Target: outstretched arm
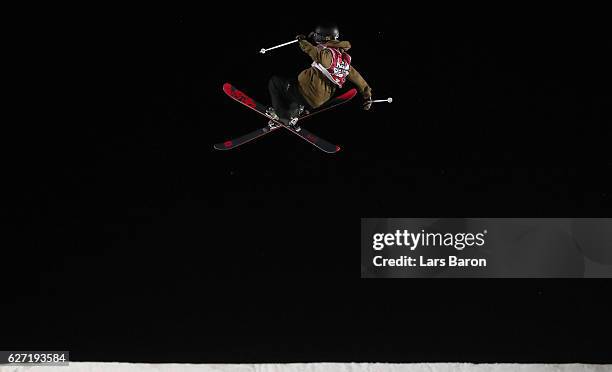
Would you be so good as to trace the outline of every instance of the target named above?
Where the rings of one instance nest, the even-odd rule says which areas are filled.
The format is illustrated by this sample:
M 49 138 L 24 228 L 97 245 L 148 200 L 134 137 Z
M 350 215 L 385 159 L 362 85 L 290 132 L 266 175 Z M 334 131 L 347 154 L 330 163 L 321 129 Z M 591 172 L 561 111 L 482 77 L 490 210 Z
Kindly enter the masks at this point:
M 348 76 L 348 80 L 354 84 L 362 95 L 364 100 L 364 104 L 363 107 L 365 110 L 369 110 L 372 104 L 367 102 L 367 101 L 371 100 L 372 94 L 372 89 L 354 66 L 351 65 L 350 70 Z
M 351 65 L 350 70 L 348 76 L 348 80 L 356 86 L 363 97 L 369 99 L 372 95 L 372 90 L 371 88 L 359 72 L 355 67 Z
M 328 50 L 315 47 L 311 43 L 304 39 L 303 39 L 299 41 L 300 48 L 315 62 L 320 63 L 324 68 L 328 68 L 331 66 L 333 58 L 332 53 Z

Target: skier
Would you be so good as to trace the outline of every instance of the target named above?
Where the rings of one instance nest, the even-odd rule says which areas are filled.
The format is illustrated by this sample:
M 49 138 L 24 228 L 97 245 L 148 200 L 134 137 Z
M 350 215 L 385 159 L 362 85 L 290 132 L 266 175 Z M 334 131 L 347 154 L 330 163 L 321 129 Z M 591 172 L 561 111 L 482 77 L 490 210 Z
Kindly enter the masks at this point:
M 325 104 L 334 94 L 337 88 L 342 88 L 347 79 L 354 84 L 362 95 L 364 100 L 363 109 L 368 111 L 371 107 L 372 90 L 357 70 L 351 64 L 351 57 L 346 52 L 352 47 L 348 41 L 340 41 L 338 27 L 332 24 L 324 24 L 319 26 L 307 36 L 317 45 L 311 44 L 303 34 L 296 37 L 302 50 L 309 55 L 313 61 L 311 67 L 301 72 L 297 79 L 285 79 L 274 75 L 269 81 L 269 92 L 271 97 L 272 107 L 268 108 L 267 114 L 276 120 L 286 119 L 296 131 L 301 130 L 297 124 L 300 115 L 304 114 Z M 276 125 L 272 119 L 269 123 L 270 128 L 274 128 Z

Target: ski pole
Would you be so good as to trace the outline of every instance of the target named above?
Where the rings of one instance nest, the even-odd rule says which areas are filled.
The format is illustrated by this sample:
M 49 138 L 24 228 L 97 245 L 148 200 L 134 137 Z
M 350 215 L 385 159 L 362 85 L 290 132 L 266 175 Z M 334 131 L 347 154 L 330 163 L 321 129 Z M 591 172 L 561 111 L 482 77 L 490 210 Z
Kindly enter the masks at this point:
M 393 99 L 390 97 L 386 99 L 376 100 L 371 100 L 367 101 L 370 103 L 378 103 L 383 102 L 392 103 Z
M 282 47 L 288 45 L 298 42 L 299 40 L 296 39 L 279 45 L 274 46 L 270 48 L 262 48 L 259 53 L 264 54 L 268 51 Z

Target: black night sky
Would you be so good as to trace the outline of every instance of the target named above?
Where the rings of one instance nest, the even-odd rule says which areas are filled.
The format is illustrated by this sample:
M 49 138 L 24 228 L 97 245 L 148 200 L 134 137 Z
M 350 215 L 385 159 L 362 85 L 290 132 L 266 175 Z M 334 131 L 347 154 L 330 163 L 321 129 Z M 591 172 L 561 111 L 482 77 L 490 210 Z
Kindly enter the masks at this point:
M 313 9 L 282 15 L 254 16 L 254 8 L 148 16 L 81 16 L 72 24 L 57 22 L 50 32 L 36 34 L 25 48 L 38 57 L 28 60 L 22 88 L 43 103 L 27 107 L 8 147 L 9 220 L 2 257 L 3 311 L 0 349 L 68 349 L 77 360 L 179 362 L 286 362 L 331 361 L 611 362 L 608 346 L 597 340 L 610 332 L 610 280 L 364 280 L 359 278 L 360 217 L 609 217 L 612 198 L 610 147 L 610 40 L 601 22 L 592 16 L 540 17 L 528 12 L 493 11 L 465 16 L 378 7 L 337 18 L 342 36 L 353 44 L 352 59 L 379 98 L 394 97 L 394 103 L 375 106 L 371 112 L 360 111 L 358 100 L 305 122 L 304 127 L 344 148 L 340 153 L 328 156 L 283 129 L 229 152 L 216 152 L 211 145 L 266 125 L 265 119 L 224 96 L 220 86 L 227 81 L 265 103 L 270 75 L 295 76 L 310 63 L 295 44 L 263 56 L 256 52 L 311 30 L 318 20 Z

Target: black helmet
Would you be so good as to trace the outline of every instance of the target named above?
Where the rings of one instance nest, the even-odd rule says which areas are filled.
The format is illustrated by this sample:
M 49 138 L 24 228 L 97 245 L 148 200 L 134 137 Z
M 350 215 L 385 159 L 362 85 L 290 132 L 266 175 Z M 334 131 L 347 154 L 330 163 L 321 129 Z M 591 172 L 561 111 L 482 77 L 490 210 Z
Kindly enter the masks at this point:
M 313 34 L 313 38 L 315 42 L 320 43 L 326 42 L 332 40 L 338 40 L 339 36 L 339 32 L 338 28 L 335 24 L 331 23 L 322 23 L 316 27 Z

